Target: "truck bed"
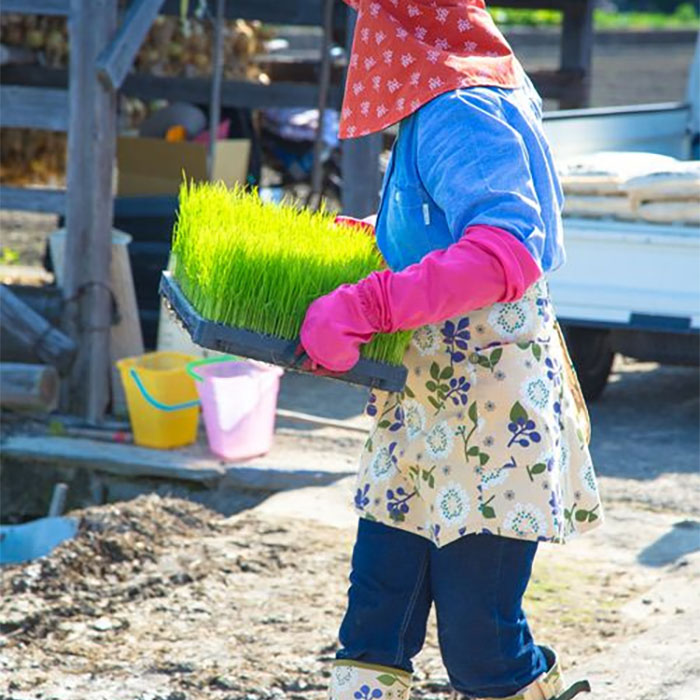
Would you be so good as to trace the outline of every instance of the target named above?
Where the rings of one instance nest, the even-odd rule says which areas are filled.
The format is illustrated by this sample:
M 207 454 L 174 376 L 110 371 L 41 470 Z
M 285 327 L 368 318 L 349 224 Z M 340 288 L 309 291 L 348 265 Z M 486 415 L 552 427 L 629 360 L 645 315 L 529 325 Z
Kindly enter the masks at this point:
M 700 331 L 700 227 L 667 225 L 599 219 L 566 218 L 564 222 L 567 254 L 567 263 L 549 277 L 552 295 L 559 316 L 563 322 L 578 325 L 678 333 Z

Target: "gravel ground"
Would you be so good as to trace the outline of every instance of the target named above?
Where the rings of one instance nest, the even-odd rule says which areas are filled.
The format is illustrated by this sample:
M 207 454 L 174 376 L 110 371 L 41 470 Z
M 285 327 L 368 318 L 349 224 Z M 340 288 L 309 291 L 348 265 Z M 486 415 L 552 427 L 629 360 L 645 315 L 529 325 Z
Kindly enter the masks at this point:
M 0 665 L 6 675 L 2 697 L 14 700 L 60 698 L 64 700 L 185 700 L 259 700 L 286 697 L 298 700 L 319 700 L 323 697 L 344 603 L 352 530 L 290 517 L 273 510 L 246 513 L 227 520 L 186 502 L 152 496 L 123 505 L 104 506 L 84 512 L 80 536 L 37 563 L 7 569 L 2 582 L 3 606 L 0 628 L 4 634 Z M 626 638 L 647 628 L 647 621 L 624 618 L 619 607 L 650 586 L 650 577 L 622 568 L 614 561 L 595 567 L 588 557 L 578 558 L 574 577 L 569 562 L 543 557 L 528 592 L 528 605 L 534 628 L 543 638 L 561 637 L 560 650 L 572 660 L 610 649 L 618 638 Z M 444 698 L 450 690 L 438 653 L 433 624 L 418 666 L 416 698 Z
M 319 700 L 323 698 L 344 602 L 355 517 L 347 507 L 353 479 L 328 487 L 280 493 L 258 506 L 227 519 L 192 503 L 154 496 L 85 510 L 80 535 L 40 562 L 4 569 L 0 589 L 0 700 Z M 697 697 L 692 683 L 700 676 L 700 598 L 700 546 L 698 450 L 698 371 L 619 361 L 611 384 L 592 410 L 595 455 L 605 502 L 606 526 L 566 546 L 541 546 L 526 604 L 537 638 L 558 646 L 573 677 L 585 672 L 597 688 L 590 700 L 690 700 Z M 318 413 L 362 424 L 363 390 L 291 374 L 282 394 L 283 403 L 303 408 L 293 397 L 305 396 Z M 417 660 L 415 698 L 426 700 L 447 698 L 449 690 L 432 623 L 425 648 Z M 303 442 L 312 460 L 315 440 L 307 430 Z M 350 447 L 337 443 L 339 457 Z

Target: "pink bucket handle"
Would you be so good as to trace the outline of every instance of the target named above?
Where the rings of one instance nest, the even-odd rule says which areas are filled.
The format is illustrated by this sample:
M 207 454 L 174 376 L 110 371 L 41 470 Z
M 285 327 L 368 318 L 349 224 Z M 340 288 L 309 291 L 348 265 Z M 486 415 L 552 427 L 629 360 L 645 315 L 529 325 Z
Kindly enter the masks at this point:
M 239 361 L 238 357 L 231 355 L 224 355 L 224 356 L 208 358 L 190 362 L 186 366 L 186 371 L 194 380 L 199 382 L 203 381 L 202 376 L 195 372 L 195 368 L 206 365 L 230 361 Z

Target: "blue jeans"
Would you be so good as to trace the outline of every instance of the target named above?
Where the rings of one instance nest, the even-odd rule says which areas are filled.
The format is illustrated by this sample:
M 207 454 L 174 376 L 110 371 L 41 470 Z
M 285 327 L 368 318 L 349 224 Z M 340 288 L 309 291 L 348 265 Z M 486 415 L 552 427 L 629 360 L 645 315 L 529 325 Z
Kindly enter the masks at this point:
M 443 661 L 454 689 L 468 696 L 508 696 L 514 694 L 547 670 L 547 663 L 541 650 L 534 642 L 521 606 L 537 547 L 537 543 L 489 535 L 468 535 L 442 548 L 417 535 L 361 518 L 352 559 L 348 608 L 340 630 L 341 648 L 336 657 L 389 666 L 413 672 L 411 660 L 420 650 L 424 642 L 428 615 L 432 602 L 436 607 L 439 642 Z

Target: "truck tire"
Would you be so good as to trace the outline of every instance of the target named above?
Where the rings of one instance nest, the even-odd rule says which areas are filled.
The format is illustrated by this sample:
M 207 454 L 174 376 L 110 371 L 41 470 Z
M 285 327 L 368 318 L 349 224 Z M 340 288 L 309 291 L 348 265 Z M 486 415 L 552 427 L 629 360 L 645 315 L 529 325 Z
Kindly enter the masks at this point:
M 611 370 L 614 354 L 611 338 L 610 331 L 593 328 L 574 326 L 563 326 L 563 329 L 570 355 L 577 373 L 584 397 L 589 401 L 594 401 L 600 397 L 606 385 Z

